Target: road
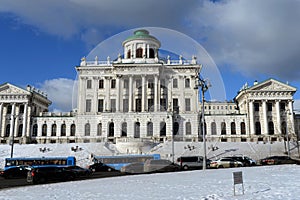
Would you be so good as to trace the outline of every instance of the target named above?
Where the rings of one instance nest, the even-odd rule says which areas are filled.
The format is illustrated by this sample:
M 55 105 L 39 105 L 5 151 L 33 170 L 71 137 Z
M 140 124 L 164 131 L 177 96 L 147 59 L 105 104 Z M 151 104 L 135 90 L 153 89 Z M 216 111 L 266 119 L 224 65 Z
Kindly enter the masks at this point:
M 5 179 L 2 177 L 0 177 L 0 190 L 6 188 L 18 187 L 23 186 L 28 186 L 33 185 L 28 183 L 27 184 L 26 178 L 10 179 Z M 103 178 L 108 177 L 119 176 L 126 175 L 114 170 L 113 172 L 94 172 L 92 176 L 88 177 L 77 178 L 75 181 L 78 180 L 88 179 Z

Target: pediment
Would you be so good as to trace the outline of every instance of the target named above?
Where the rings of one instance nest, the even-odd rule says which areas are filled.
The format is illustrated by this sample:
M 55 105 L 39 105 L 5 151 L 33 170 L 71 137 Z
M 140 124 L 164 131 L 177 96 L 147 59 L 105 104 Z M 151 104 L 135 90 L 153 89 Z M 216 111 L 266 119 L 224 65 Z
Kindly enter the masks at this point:
M 249 90 L 256 91 L 289 91 L 296 92 L 297 89 L 296 88 L 289 85 L 273 79 L 270 79 L 268 80 L 253 86 L 250 88 L 249 89 Z
M 23 89 L 23 88 L 18 87 L 9 83 L 4 83 L 6 84 L 0 85 L 0 95 L 6 95 L 21 94 L 30 94 L 30 92 L 27 92 L 29 91 Z

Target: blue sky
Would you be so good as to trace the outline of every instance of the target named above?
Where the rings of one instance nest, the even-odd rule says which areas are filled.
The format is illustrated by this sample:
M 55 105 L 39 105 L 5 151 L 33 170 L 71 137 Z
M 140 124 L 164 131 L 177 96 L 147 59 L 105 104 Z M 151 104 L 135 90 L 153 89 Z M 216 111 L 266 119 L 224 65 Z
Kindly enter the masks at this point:
M 68 111 L 72 109 L 72 93 L 73 83 L 76 78 L 75 66 L 79 64 L 82 57 L 88 55 L 91 50 L 101 42 L 123 31 L 140 27 L 160 27 L 174 30 L 183 33 L 196 41 L 205 48 L 216 64 L 223 79 L 226 91 L 227 100 L 233 99 L 244 83 L 252 84 L 254 80 L 263 81 L 269 78 L 273 78 L 288 83 L 300 89 L 300 25 L 298 21 L 300 17 L 300 0 L 254 0 L 250 1 L 242 0 L 226 0 L 222 1 L 196 0 L 185 1 L 181 0 L 162 0 L 158 1 L 134 0 L 46 0 L 42 1 L 36 0 L 1 0 L 0 7 L 0 58 L 1 64 L 0 83 L 8 82 L 23 87 L 29 84 L 48 92 L 48 98 L 54 102 L 50 110 Z M 300 91 L 295 94 L 295 108 L 300 108 Z M 113 58 L 118 55 L 105 55 Z

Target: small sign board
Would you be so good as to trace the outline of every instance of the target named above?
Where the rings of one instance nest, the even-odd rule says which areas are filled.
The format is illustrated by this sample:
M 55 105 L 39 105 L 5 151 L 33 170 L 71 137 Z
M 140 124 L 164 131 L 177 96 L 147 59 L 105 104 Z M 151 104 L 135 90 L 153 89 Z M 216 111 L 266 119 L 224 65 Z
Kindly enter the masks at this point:
M 235 194 L 236 196 L 235 185 L 240 184 L 242 184 L 242 190 L 244 195 L 243 177 L 242 171 L 238 171 L 240 172 L 233 172 L 234 189 L 234 196 Z

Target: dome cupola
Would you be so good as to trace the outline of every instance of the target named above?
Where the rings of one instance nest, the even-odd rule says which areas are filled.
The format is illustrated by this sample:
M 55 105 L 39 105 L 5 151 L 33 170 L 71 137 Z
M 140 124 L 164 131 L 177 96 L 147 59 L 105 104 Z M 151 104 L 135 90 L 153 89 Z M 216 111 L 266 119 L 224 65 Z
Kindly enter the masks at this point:
M 127 38 L 122 44 L 124 48 L 124 59 L 133 59 L 146 58 L 144 59 L 151 58 L 157 58 L 158 56 L 158 50 L 160 47 L 160 41 L 155 38 L 155 37 L 150 35 L 148 31 L 143 29 L 139 29 L 141 30 L 136 30 L 133 35 Z

